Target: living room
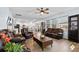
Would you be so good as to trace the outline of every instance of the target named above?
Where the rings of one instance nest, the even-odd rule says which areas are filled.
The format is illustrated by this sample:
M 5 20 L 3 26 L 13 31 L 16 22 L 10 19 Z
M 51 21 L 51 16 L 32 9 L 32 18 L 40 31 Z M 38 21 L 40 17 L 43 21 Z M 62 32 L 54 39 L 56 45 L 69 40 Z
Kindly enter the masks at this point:
M 79 8 L 77 7 L 0 7 L 0 34 L 1 36 L 0 45 L 1 51 L 10 52 L 75 52 L 73 51 L 77 52 L 79 51 L 78 42 L 79 42 L 77 37 L 76 39 L 77 39 L 76 41 L 74 36 L 75 35 L 78 36 L 78 33 L 75 33 L 75 31 L 71 31 L 74 32 L 72 34 L 74 33 L 75 34 L 71 36 L 69 33 L 71 33 L 70 28 L 71 28 L 71 21 L 68 20 L 78 20 L 79 14 Z M 10 42 L 7 41 L 6 45 L 2 37 L 2 33 L 6 33 L 7 31 L 6 37 L 8 33 L 10 34 L 9 39 L 10 37 Z M 73 23 L 72 25 L 72 30 L 74 25 L 73 24 L 78 23 L 78 21 L 76 22 L 72 22 Z M 23 30 L 25 29 L 24 33 L 22 32 L 22 28 Z M 11 31 L 14 35 L 11 36 Z M 79 27 L 75 25 L 74 30 L 75 29 L 76 29 L 75 27 Z M 10 47 L 7 47 L 8 44 Z M 2 44 L 3 48 L 2 46 L 1 48 L 1 46 L 1 45 Z M 20 46 L 19 47 L 19 48 L 16 47 Z M 25 36 L 24 34 L 25 32 Z M 71 39 L 69 38 L 73 38 Z M 1 42 L 4 42 L 2 43 L 1 43 Z M 9 48 L 11 47 L 11 49 Z

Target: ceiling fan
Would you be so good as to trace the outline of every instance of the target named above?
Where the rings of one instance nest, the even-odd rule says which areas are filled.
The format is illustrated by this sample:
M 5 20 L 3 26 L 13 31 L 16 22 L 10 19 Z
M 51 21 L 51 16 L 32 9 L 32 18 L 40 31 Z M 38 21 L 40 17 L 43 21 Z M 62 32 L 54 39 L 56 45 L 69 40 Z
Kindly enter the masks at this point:
M 49 14 L 49 8 L 37 8 L 36 11 L 37 9 L 37 13 L 44 14 Z

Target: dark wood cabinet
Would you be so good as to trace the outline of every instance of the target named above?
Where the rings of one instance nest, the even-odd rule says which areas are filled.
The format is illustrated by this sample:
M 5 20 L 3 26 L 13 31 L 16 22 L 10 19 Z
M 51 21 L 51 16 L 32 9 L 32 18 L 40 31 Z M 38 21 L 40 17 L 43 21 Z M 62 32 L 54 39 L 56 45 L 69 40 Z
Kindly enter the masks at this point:
M 74 16 L 69 16 L 68 23 L 68 39 L 75 42 L 79 42 L 79 15 L 72 15 Z

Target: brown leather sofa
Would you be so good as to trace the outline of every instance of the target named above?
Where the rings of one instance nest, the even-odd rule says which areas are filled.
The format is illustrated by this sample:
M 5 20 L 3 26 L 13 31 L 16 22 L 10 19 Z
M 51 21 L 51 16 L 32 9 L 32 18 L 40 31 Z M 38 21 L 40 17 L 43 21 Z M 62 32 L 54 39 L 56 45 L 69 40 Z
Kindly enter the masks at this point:
M 63 30 L 59 28 L 48 28 L 46 32 L 45 33 L 46 36 L 51 37 L 57 39 L 62 39 L 63 37 Z

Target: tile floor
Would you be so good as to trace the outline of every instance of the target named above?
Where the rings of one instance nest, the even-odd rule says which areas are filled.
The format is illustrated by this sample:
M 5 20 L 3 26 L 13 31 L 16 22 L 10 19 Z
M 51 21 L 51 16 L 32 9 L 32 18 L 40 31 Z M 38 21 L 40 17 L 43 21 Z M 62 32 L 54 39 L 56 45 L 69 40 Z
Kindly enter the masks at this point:
M 79 51 L 79 43 L 75 43 L 70 41 L 66 39 L 59 39 L 61 40 L 53 39 L 52 37 L 53 42 L 52 46 L 53 44 L 52 48 L 51 46 L 46 47 L 44 50 L 45 51 L 42 51 L 42 50 L 38 44 L 34 41 L 31 39 L 30 43 L 33 43 L 30 45 L 32 52 L 77 52 Z M 71 49 L 71 45 L 72 47 L 74 49 Z M 28 43 L 28 45 L 29 45 L 29 44 Z M 74 48 L 74 46 L 75 46 L 75 47 Z

